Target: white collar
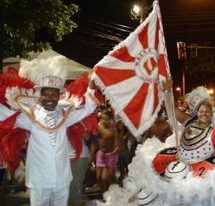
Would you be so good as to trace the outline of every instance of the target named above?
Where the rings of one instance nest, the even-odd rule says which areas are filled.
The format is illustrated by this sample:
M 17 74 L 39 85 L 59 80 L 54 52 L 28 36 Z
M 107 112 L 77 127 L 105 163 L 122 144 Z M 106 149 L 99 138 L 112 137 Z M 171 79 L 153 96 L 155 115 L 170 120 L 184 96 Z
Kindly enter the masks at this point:
M 45 108 L 38 104 L 35 109 L 36 109 L 36 112 L 37 110 L 40 116 L 41 114 L 41 117 L 45 118 L 46 116 L 51 114 L 58 115 L 60 111 L 61 110 L 57 107 L 56 106 L 55 110 L 51 111 L 45 109 Z

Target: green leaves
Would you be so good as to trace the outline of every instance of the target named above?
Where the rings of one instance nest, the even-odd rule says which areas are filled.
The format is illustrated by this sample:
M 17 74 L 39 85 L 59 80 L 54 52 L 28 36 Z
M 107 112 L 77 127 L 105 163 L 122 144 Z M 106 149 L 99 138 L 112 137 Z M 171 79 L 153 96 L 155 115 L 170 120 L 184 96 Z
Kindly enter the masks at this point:
M 20 56 L 24 56 L 30 51 L 40 51 L 51 47 L 51 41 L 62 41 L 63 36 L 67 35 L 77 28 L 77 24 L 72 20 L 73 15 L 78 12 L 79 8 L 76 4 L 72 4 L 66 5 L 60 0 L 3 0 L 2 3 L 4 12 L 3 13 L 4 22 L 3 41 L 4 52 L 3 55 L 4 57 L 20 55 Z M 43 32 L 47 35 L 45 39 L 40 37 Z

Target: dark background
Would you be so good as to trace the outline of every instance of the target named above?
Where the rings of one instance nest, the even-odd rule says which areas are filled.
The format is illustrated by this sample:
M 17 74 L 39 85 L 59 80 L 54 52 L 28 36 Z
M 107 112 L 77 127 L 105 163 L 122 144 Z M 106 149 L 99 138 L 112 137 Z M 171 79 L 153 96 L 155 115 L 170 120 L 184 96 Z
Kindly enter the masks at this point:
M 74 2 L 80 6 L 80 12 L 75 16 L 75 20 L 78 24 L 78 28 L 70 35 L 65 38 L 62 43 L 54 44 L 53 49 L 91 68 L 118 43 L 126 38 L 139 24 L 139 20 L 132 20 L 130 11 L 135 2 L 139 3 L 142 1 L 122 0 L 79 0 Z M 182 79 L 182 69 L 185 68 L 185 61 L 178 61 L 176 42 L 181 41 L 186 42 L 187 46 L 193 43 L 202 46 L 215 46 L 215 40 L 214 36 L 215 30 L 215 0 L 161 0 L 159 1 L 164 30 L 171 71 L 175 84 L 181 85 Z M 149 12 L 151 11 L 153 0 L 148 0 Z M 188 51 L 188 58 L 186 61 L 189 61 L 189 48 Z M 72 2 L 68 0 L 65 2 Z M 213 53 L 215 50 L 211 50 Z

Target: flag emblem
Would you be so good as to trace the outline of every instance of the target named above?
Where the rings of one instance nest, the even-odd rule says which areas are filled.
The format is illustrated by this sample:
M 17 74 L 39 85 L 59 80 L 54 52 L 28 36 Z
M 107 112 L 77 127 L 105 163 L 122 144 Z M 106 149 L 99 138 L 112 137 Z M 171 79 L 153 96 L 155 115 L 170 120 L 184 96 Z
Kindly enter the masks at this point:
M 148 17 L 141 25 L 94 66 L 94 79 L 96 83 L 110 102 L 112 107 L 121 118 L 124 123 L 129 129 L 135 137 L 139 137 L 142 133 L 152 125 L 156 118 L 162 102 L 162 95 L 160 83 L 163 80 L 170 74 L 167 54 L 159 6 L 158 1 L 155 1 L 152 12 L 150 13 Z

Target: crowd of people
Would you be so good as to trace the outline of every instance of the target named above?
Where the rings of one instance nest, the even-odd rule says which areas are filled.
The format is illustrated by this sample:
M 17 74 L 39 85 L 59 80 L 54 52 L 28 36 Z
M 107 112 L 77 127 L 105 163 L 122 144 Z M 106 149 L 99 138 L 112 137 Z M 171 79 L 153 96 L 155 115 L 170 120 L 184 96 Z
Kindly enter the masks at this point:
M 210 206 L 215 204 L 214 178 L 214 143 L 215 135 L 214 102 L 208 93 L 207 89 L 201 86 L 196 88 L 187 95 L 184 105 L 176 103 L 175 116 L 178 122 L 177 124 L 179 135 L 179 139 L 177 139 L 173 125 L 168 116 L 165 107 L 161 109 L 156 120 L 152 126 L 143 136 L 144 144 L 138 146 L 135 157 L 131 163 L 129 169 L 129 175 L 125 180 L 122 188 L 116 187 L 111 187 L 105 197 L 106 203 L 100 203 L 99 206 L 110 205 L 147 205 L 154 206 L 161 205 L 168 206 L 179 205 L 188 206 L 192 205 L 199 206 Z M 172 81 L 164 87 L 164 95 L 170 100 Z
M 128 170 L 128 166 L 131 161 L 134 154 L 137 143 L 135 139 L 121 121 L 117 121 L 110 107 L 100 106 L 95 113 L 98 118 L 98 134 L 94 135 L 87 132 L 82 136 L 82 150 L 79 159 L 76 159 L 75 149 L 71 147 L 71 152 L 69 156 L 71 165 L 71 169 L 73 178 L 69 187 L 69 204 L 75 206 L 80 206 L 84 205 L 85 198 L 84 195 L 84 187 L 97 187 L 102 194 L 108 190 L 109 186 L 113 183 L 121 184 L 123 179 L 127 176 Z M 18 167 L 15 171 L 8 173 L 6 177 L 6 170 L 2 171 L 1 178 L 9 178 L 13 182 L 22 186 L 25 184 L 25 164 L 24 159 L 20 159 Z M 91 168 L 92 165 L 95 169 L 95 174 L 94 179 L 88 179 L 87 173 Z M 115 176 L 117 171 L 119 173 L 119 177 Z M 25 152 L 22 156 L 26 156 Z M 91 181 L 94 183 L 87 183 Z M 3 182 L 3 179 L 0 181 Z
M 70 193 L 69 202 L 76 206 L 84 204 L 84 196 L 83 191 L 87 188 L 97 188 L 101 194 L 108 190 L 109 186 L 114 183 L 121 184 L 123 179 L 127 176 L 128 170 L 128 166 L 131 161 L 134 154 L 137 143 L 135 139 L 121 121 L 117 120 L 113 110 L 109 105 L 105 106 L 103 105 L 98 107 L 95 113 L 98 119 L 98 129 L 97 134 L 92 134 L 86 133 L 83 137 L 83 141 L 82 152 L 80 158 L 74 162 L 71 162 L 73 176 L 74 176 L 73 180 L 70 185 Z M 88 173 L 93 169 L 94 175 Z M 120 173 L 118 178 L 117 173 Z
M 88 88 L 84 96 L 84 104 L 76 106 L 73 101 L 69 100 L 60 104 L 61 95 L 65 92 L 64 81 L 61 77 L 50 75 L 39 78 L 35 83 L 35 90 L 40 94 L 36 98 L 28 95 L 19 95 L 14 99 L 20 110 L 15 110 L 0 103 L 1 138 L 9 132 L 10 135 L 18 131 L 24 141 L 26 147 L 22 159 L 23 171 L 25 171 L 24 180 L 30 195 L 30 201 L 32 206 L 66 206 L 68 202 L 74 206 L 84 206 L 84 201 L 83 190 L 88 184 L 88 176 L 89 169 L 93 166 L 95 169 L 95 180 L 93 184 L 98 186 L 102 194 L 108 191 L 111 184 L 117 183 L 122 187 L 126 187 L 125 179 L 129 176 L 129 166 L 137 170 L 135 174 L 139 174 L 140 167 L 135 167 L 136 161 L 131 159 L 136 155 L 136 150 L 138 142 L 136 140 L 108 102 L 98 103 L 95 97 L 95 85 L 89 75 Z M 214 155 L 215 139 L 214 120 L 213 112 L 214 102 L 210 102 L 209 96 L 206 88 L 201 87 L 200 90 L 191 92 L 188 96 L 184 105 L 178 105 L 175 114 L 177 119 L 184 127 L 180 140 L 179 148 L 177 156 L 171 158 L 175 165 L 171 169 L 176 169 L 182 162 L 189 165 L 190 171 L 200 176 L 204 176 L 215 167 L 211 166 L 205 167 L 205 162 Z M 174 134 L 173 128 L 167 113 L 168 108 L 163 104 L 154 123 L 142 136 L 142 144 L 145 150 L 149 150 L 144 146 L 155 137 L 157 141 L 164 143 L 168 141 L 168 138 Z M 159 175 L 168 176 L 165 172 L 169 168 L 164 157 L 160 163 L 155 157 L 156 162 L 148 161 L 143 163 L 146 171 L 140 174 L 144 181 L 141 182 L 147 183 L 150 176 L 147 172 L 147 167 L 154 164 L 155 170 Z M 71 130 L 69 133 L 67 128 L 79 122 L 82 126 L 83 131 L 81 135 L 79 143 L 81 150 L 77 150 L 78 145 L 70 141 Z M 96 132 L 91 132 L 82 120 L 93 113 L 96 117 Z M 152 192 L 161 197 L 161 201 L 166 201 L 162 196 L 165 189 L 159 191 L 160 187 L 152 188 L 151 185 L 156 186 L 156 183 L 139 186 L 138 191 L 142 191 L 148 186 Z M 7 164 L 1 160 L 0 171 L 0 184 L 5 180 Z M 169 96 L 172 85 L 172 80 L 167 80 L 163 85 L 165 92 L 163 94 Z M 1 144 L 1 154 L 0 158 L 4 159 L 7 154 Z M 148 155 L 151 159 L 150 150 L 149 152 L 140 158 L 144 159 Z M 166 165 L 161 172 L 159 165 Z M 115 178 L 118 170 L 120 178 Z M 0 197 L 3 201 L 1 185 Z M 159 147 L 159 151 L 166 148 Z M 130 198 L 126 201 L 131 204 Z M 203 166 L 205 171 L 200 170 Z M 126 198 L 129 198 L 130 192 Z M 117 203 L 111 204 L 117 206 Z M 153 174 L 150 169 L 151 176 Z M 148 175 L 146 179 L 145 174 Z
M 121 180 L 125 177 L 128 165 L 134 152 L 135 144 L 135 140 L 131 135 L 123 124 L 116 120 L 114 113 L 109 106 L 105 107 L 97 104 L 94 97 L 94 86 L 93 82 L 90 78 L 87 91 L 85 94 L 84 106 L 76 108 L 70 101 L 66 105 L 60 106 L 60 97 L 64 91 L 64 81 L 59 77 L 50 75 L 48 76 L 43 76 L 35 84 L 35 90 L 40 93 L 32 105 L 32 97 L 27 97 L 27 102 L 21 98 L 15 100 L 20 107 L 18 112 L 2 104 L 0 106 L 1 113 L 0 117 L 2 122 L 1 129 L 5 134 L 11 130 L 12 132 L 17 129 L 21 129 L 23 137 L 27 143 L 22 151 L 22 159 L 18 160 L 19 164 L 15 171 L 10 172 L 12 178 L 16 178 L 18 171 L 20 172 L 21 163 L 22 161 L 22 181 L 18 180 L 21 185 L 24 181 L 30 195 L 30 201 L 32 206 L 42 206 L 67 205 L 69 203 L 75 206 L 79 206 L 84 205 L 83 200 L 83 190 L 84 182 L 87 178 L 86 174 L 90 164 L 96 166 L 96 181 L 102 193 L 106 191 L 110 185 L 116 180 L 115 175 L 117 170 L 120 169 L 120 176 Z M 83 119 L 93 112 L 98 118 L 97 133 L 93 134 L 86 130 L 82 133 L 81 148 L 81 153 L 77 159 L 75 145 L 69 143 L 69 134 L 67 128 Z M 1 185 L 6 177 L 7 164 L 1 165 Z M 1 158 L 4 159 L 4 150 L 1 144 Z M 1 201 L 3 204 L 3 197 L 1 196 Z M 8 126 L 5 131 L 4 125 Z M 11 169 L 9 164 L 7 169 Z M 7 121 L 13 119 L 8 123 Z

